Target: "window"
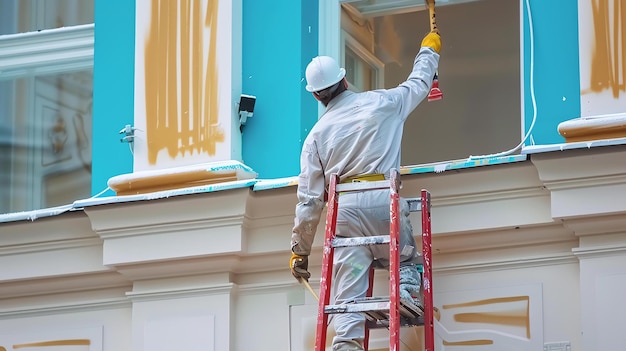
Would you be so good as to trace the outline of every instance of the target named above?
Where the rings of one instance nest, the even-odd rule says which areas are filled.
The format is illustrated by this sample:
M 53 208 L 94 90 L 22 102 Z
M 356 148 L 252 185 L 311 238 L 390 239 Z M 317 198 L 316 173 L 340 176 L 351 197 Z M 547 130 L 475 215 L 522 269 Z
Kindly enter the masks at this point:
M 93 76 L 93 1 L 79 0 L 14 0 L 0 2 L 0 183 L 0 213 L 16 212 L 50 207 L 71 203 L 77 199 L 89 197 L 91 189 L 91 119 Z
M 346 77 L 349 84 L 349 88 L 354 91 L 363 91 L 377 89 L 383 87 L 384 79 L 384 65 L 377 57 L 372 54 L 362 45 L 358 41 L 344 31 L 343 35 L 344 49 L 342 62 L 346 70 Z
M 459 159 L 509 150 L 519 144 L 522 136 L 521 123 L 520 0 L 450 0 L 436 3 L 437 22 L 442 34 L 443 49 L 439 69 L 439 84 L 444 96 L 443 100 L 431 102 L 424 101 L 409 118 L 405 126 L 402 147 L 402 166 Z M 322 9 L 324 15 L 332 18 L 333 10 L 341 28 L 334 33 L 347 33 L 350 39 L 339 41 L 338 48 L 333 47 L 332 28 L 321 34 L 321 51 L 342 58 L 350 81 L 359 91 L 361 87 L 394 87 L 408 76 L 424 35 L 429 31 L 429 17 L 424 1 L 386 0 L 336 0 L 330 7 Z M 377 69 L 381 70 L 382 84 L 374 83 Z

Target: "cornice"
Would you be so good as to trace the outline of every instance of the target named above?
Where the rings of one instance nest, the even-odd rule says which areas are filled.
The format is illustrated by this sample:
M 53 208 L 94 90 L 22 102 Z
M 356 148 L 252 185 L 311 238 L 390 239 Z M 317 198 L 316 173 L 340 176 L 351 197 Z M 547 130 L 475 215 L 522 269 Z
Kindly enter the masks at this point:
M 78 293 L 82 296 L 84 292 L 106 289 L 129 289 L 132 283 L 127 279 L 117 272 L 109 270 L 107 271 L 95 271 L 85 272 L 78 274 L 71 274 L 60 276 L 41 277 L 24 279 L 18 279 L 0 282 L 0 299 L 25 298 L 65 293 Z
M 146 225 L 139 225 L 132 227 L 105 229 L 98 231 L 98 235 L 104 240 L 108 239 L 117 238 L 148 235 L 163 233 L 180 232 L 191 231 L 201 229 L 208 229 L 242 225 L 244 216 L 242 215 L 218 218 L 203 219 L 180 221 L 164 222 Z
M 537 186 L 529 188 L 509 189 L 499 189 L 497 190 L 478 193 L 458 194 L 443 196 L 432 198 L 431 203 L 433 207 L 440 206 L 446 206 L 496 201 L 534 197 L 541 197 L 548 196 L 548 192 L 542 187 Z
M 578 260 L 573 253 L 552 253 L 544 255 L 510 259 L 477 261 L 468 261 L 461 264 L 447 264 L 437 265 L 437 255 L 433 256 L 433 270 L 434 274 L 449 275 L 475 273 L 482 273 L 490 271 L 516 269 L 547 266 L 551 266 L 563 264 L 577 264 Z
M 224 283 L 220 284 L 213 284 L 188 288 L 168 289 L 158 289 L 146 290 L 138 292 L 132 291 L 127 293 L 126 295 L 132 302 L 137 302 L 183 298 L 202 296 L 232 294 L 236 289 L 236 284 L 232 283 Z
M 32 221 L 25 221 L 0 223 L 0 248 L 6 248 L 24 246 L 36 244 L 60 242 L 74 242 L 74 240 L 89 239 L 98 238 L 91 228 L 91 224 L 89 218 L 81 211 L 73 211 L 50 217 L 42 218 Z
M 623 257 L 626 253 L 626 243 L 618 245 L 605 245 L 601 246 L 585 247 L 575 248 L 571 251 L 580 259 L 584 259 L 604 257 L 611 256 L 619 256 Z
M 448 253 L 471 252 L 478 250 L 501 249 L 506 249 L 518 247 L 526 247 L 534 245 L 544 245 L 554 243 L 559 243 L 571 241 L 576 239 L 573 232 L 569 229 L 558 223 L 551 223 L 546 225 L 539 225 L 524 227 L 517 227 L 502 229 L 486 230 L 482 230 L 467 232 L 445 233 L 434 233 L 432 240 L 432 247 L 435 253 Z
M 597 175 L 572 179 L 573 178 L 566 178 L 544 182 L 545 187 L 552 191 L 574 189 L 578 189 L 588 187 L 593 187 L 620 184 L 626 184 L 626 173 L 619 175 L 611 175 L 599 176 Z
M 38 305 L 26 305 L 24 307 L 9 309 L 0 309 L 0 318 L 20 318 L 41 316 L 50 315 L 56 315 L 69 313 L 90 312 L 97 310 L 108 310 L 120 308 L 131 308 L 131 301 L 125 297 L 116 297 L 114 298 L 102 299 L 85 302 Z
M 12 255 L 33 253 L 58 250 L 102 245 L 102 240 L 99 238 L 79 238 L 75 239 L 70 239 L 54 241 L 20 244 L 8 246 L 0 246 L 0 256 L 8 255 Z
M 544 184 L 551 189 L 566 189 L 578 187 L 587 187 L 608 184 L 623 183 L 626 179 L 626 144 L 582 149 L 577 149 L 542 153 L 532 154 L 530 160 L 536 167 L 539 177 Z
M 576 236 L 581 237 L 622 233 L 626 233 L 626 215 L 623 213 L 617 213 L 613 214 L 592 216 L 587 216 L 575 218 L 567 218 L 562 220 L 565 227 L 570 228 Z
M 113 203 L 90 207 L 85 207 L 84 211 L 91 221 L 93 229 L 100 235 L 113 237 L 148 234 L 152 232 L 164 232 L 181 227 L 188 230 L 192 230 L 200 228 L 212 228 L 231 225 L 241 225 L 246 211 L 245 207 L 250 190 L 246 188 L 207 193 L 187 195 L 128 203 L 122 202 Z

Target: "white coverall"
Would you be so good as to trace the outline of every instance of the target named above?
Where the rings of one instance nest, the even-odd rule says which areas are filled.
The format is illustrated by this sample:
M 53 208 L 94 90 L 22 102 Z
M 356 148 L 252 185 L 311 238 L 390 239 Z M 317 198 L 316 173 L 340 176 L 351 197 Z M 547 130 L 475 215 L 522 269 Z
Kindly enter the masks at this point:
M 304 143 L 301 155 L 301 171 L 299 175 L 297 194 L 299 202 L 296 207 L 295 222 L 291 241 L 292 251 L 296 254 L 308 257 L 324 205 L 324 197 L 331 174 L 338 173 L 341 181 L 350 177 L 368 174 L 384 174 L 387 178 L 391 169 L 399 169 L 403 125 L 408 116 L 428 94 L 438 66 L 439 55 L 430 48 L 422 47 L 416 57 L 413 69 L 407 80 L 394 88 L 355 93 L 346 90 L 330 101 L 325 112 L 311 130 Z M 341 237 L 353 237 L 389 234 L 389 190 L 340 194 L 336 236 Z M 333 287 L 336 295 L 335 302 L 340 303 L 365 296 L 368 285 L 368 269 L 375 259 L 381 265 L 388 265 L 389 250 L 386 245 L 340 248 L 335 249 Z M 333 350 L 363 350 L 361 345 L 364 335 L 364 318 L 358 314 L 339 314 L 334 317 L 334 324 L 337 335 L 333 341 Z M 400 265 L 407 264 L 417 255 L 410 221 L 407 201 L 401 199 Z

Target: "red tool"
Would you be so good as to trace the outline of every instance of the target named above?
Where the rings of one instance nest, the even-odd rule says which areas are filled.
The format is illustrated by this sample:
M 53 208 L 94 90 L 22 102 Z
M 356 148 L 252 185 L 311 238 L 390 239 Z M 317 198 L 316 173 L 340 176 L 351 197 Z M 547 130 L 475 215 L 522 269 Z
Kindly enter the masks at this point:
M 438 81 L 438 77 L 437 73 L 436 73 L 433 79 L 432 85 L 428 97 L 428 102 L 439 100 L 443 99 L 443 94 L 439 87 Z

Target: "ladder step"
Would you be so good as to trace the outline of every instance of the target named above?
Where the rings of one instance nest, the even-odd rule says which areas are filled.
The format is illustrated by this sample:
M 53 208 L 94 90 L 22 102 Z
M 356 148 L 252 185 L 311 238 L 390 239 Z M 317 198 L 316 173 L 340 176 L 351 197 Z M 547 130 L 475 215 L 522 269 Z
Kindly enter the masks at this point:
M 359 182 L 341 183 L 336 185 L 336 190 L 338 193 L 345 192 L 362 191 L 369 190 L 386 189 L 390 189 L 390 180 L 381 180 L 379 181 L 367 181 Z
M 332 241 L 332 246 L 336 248 L 337 247 L 342 247 L 365 246 L 369 245 L 390 244 L 390 235 L 379 235 L 377 236 L 360 237 L 348 238 L 334 238 Z
M 363 313 L 367 319 L 368 327 L 373 328 L 381 328 L 389 326 L 389 314 L 390 302 L 388 297 L 367 297 L 350 303 L 335 305 L 326 305 L 324 311 L 329 314 L 356 313 Z M 424 324 L 423 307 L 414 305 L 410 303 L 406 304 L 401 301 L 399 308 L 402 326 L 415 326 Z

